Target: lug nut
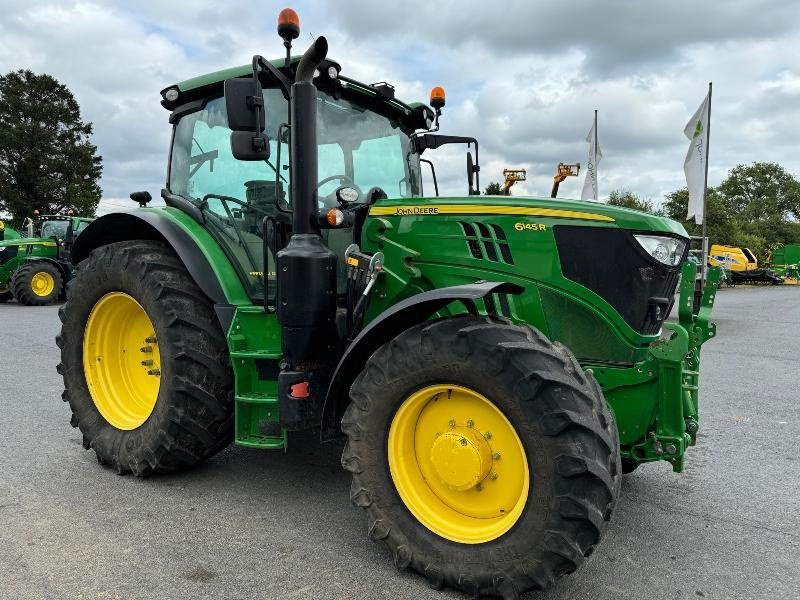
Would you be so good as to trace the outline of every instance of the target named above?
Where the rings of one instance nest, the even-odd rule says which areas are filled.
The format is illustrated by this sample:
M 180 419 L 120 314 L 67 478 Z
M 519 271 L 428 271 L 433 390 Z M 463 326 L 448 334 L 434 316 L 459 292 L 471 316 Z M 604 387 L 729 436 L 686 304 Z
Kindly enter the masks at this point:
M 488 431 L 484 433 L 484 438 L 488 440 L 492 438 L 492 436 L 491 432 L 488 432 Z
M 143 346 L 145 347 L 141 347 L 140 350 L 143 353 L 149 353 L 153 352 L 153 351 L 152 347 L 148 346 Z
M 468 419 L 466 424 L 467 424 L 468 427 L 473 427 L 474 425 L 474 420 L 470 419 Z
M 156 344 L 157 342 L 157 338 L 154 336 L 150 336 L 145 339 L 145 342 L 149 344 Z
M 502 457 L 501 456 L 500 452 L 495 452 L 492 456 L 494 460 L 498 460 Z
M 450 419 L 448 422 L 449 427 L 453 428 L 456 426 L 456 422 L 454 419 Z
M 155 362 L 151 359 L 146 359 L 148 360 L 141 361 L 142 366 L 152 366 L 154 363 Z
M 147 371 L 148 375 L 152 375 L 157 376 L 161 374 L 160 369 L 156 368 L 157 369 L 151 369 Z
M 466 446 L 468 443 L 466 439 L 462 437 L 460 441 L 460 443 L 462 446 Z
M 673 444 L 667 444 L 665 448 L 666 453 L 669 454 L 675 454 L 677 450 L 676 446 Z
M 482 484 L 480 483 L 478 483 L 475 487 L 475 488 L 477 492 L 481 492 L 483 488 Z
M 489 479 L 493 481 L 498 479 L 498 474 L 493 472 L 493 473 L 490 474 Z

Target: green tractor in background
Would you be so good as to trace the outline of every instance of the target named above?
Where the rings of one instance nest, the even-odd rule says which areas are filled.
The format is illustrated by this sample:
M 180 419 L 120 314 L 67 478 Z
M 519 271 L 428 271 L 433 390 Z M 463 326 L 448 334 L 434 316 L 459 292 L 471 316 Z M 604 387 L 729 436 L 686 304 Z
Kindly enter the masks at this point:
M 478 144 L 474 138 L 437 134 L 444 94 L 436 91 L 430 105 L 401 103 L 388 83 L 367 85 L 343 76 L 341 65 L 327 58 L 327 41 L 320 36 L 301 58 L 290 58 L 291 41 L 300 33 L 295 12 L 282 11 L 278 28 L 287 49 L 286 60 L 263 60 L 182 82 L 161 92 L 173 130 L 163 208 L 147 207 L 150 193 L 131 194 L 142 207 L 99 217 L 75 242 L 71 257 L 80 266 L 61 314 L 61 373 L 72 420 L 100 461 L 122 474 L 170 473 L 193 466 L 231 444 L 263 449 L 285 449 L 292 431 L 318 430 L 323 441 L 347 435 L 341 465 L 352 474 L 351 500 L 367 512 L 369 538 L 388 544 L 398 568 L 416 570 L 435 588 L 451 586 L 472 594 L 515 598 L 575 570 L 599 543 L 618 499 L 622 474 L 645 462 L 666 461 L 679 472 L 698 432 L 698 381 L 700 346 L 716 332 L 709 320 L 718 271 L 711 271 L 698 312 L 692 310 L 696 266 L 687 261 L 688 236 L 682 225 L 665 218 L 596 203 L 537 198 L 478 196 Z M 422 153 L 452 143 L 468 145 L 468 196 L 426 197 L 422 185 Z M 677 322 L 667 322 L 681 277 Z
M 78 235 L 91 223 L 92 219 L 76 217 L 69 215 L 36 216 L 36 224 L 31 219 L 29 230 L 24 238 L 17 232 L 6 227 L 4 237 L 0 239 L 0 303 L 15 299 L 22 304 L 30 306 L 39 306 L 49 304 L 63 298 L 66 284 L 74 275 L 74 268 L 69 259 L 71 247 Z M 31 231 L 38 224 L 38 235 Z
M 767 258 L 767 262 L 772 270 L 787 283 L 796 284 L 800 283 L 800 244 L 782 244 L 771 251 Z
M 6 225 L 4 221 L 0 219 L 0 242 L 8 240 L 18 239 L 20 236 L 18 232 L 14 229 Z

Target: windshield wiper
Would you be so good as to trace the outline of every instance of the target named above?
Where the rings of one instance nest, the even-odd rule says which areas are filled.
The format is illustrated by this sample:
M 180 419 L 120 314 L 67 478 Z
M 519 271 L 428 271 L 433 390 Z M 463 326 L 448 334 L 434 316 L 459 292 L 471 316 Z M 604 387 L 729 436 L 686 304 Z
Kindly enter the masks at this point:
M 210 171 L 213 172 L 214 160 L 218 158 L 218 150 L 211 150 L 213 151 L 206 152 L 190 157 L 189 163 L 191 168 L 189 174 L 189 178 L 193 177 L 194 175 L 205 163 L 210 161 Z

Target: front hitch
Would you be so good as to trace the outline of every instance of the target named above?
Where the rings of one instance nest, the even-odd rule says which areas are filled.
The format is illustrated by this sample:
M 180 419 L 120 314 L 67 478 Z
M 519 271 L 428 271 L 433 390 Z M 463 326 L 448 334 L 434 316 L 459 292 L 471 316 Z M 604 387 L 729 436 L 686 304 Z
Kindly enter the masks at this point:
M 722 270 L 715 267 L 709 268 L 698 313 L 693 313 L 693 307 L 697 266 L 689 261 L 682 268 L 678 309 L 678 322 L 664 323 L 664 329 L 671 332 L 670 338 L 661 338 L 650 347 L 649 353 L 657 368 L 657 409 L 655 422 L 645 441 L 624 451 L 625 458 L 638 462 L 665 460 L 671 463 L 675 472 L 682 472 L 684 465 L 684 454 L 687 448 L 695 444 L 699 423 L 699 359 L 701 345 L 716 335 L 716 325 L 710 321 L 711 313 Z

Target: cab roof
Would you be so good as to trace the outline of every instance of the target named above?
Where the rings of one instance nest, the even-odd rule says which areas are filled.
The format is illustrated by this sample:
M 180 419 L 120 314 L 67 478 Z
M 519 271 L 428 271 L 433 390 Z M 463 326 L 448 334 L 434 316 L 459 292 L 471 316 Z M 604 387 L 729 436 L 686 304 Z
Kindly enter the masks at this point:
M 395 113 L 398 118 L 408 118 L 424 110 L 429 112 L 432 119 L 433 111 L 425 104 L 420 102 L 406 103 L 396 98 L 394 94 L 394 87 L 384 82 L 365 84 L 341 75 L 341 64 L 329 58 L 323 61 L 319 69 L 320 73 L 327 73 L 330 66 L 334 66 L 339 74 L 334 80 L 322 75 L 314 80 L 317 86 L 326 91 L 330 89 L 346 90 L 350 93 L 361 96 L 360 100 L 373 105 L 377 104 L 384 110 Z M 191 78 L 165 88 L 161 91 L 163 108 L 173 111 L 179 107 L 206 97 L 222 93 L 224 81 L 230 78 L 251 76 L 253 71 L 251 63 L 228 68 Z M 285 67 L 285 59 L 270 60 L 271 64 L 281 70 L 291 82 L 294 78 L 294 73 L 301 56 L 291 56 L 289 68 Z M 165 91 L 176 87 L 180 93 L 175 101 L 169 101 L 164 97 Z M 422 125 L 414 128 L 424 128 L 424 119 Z

